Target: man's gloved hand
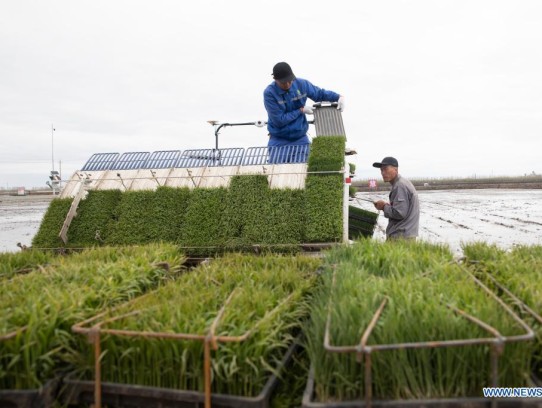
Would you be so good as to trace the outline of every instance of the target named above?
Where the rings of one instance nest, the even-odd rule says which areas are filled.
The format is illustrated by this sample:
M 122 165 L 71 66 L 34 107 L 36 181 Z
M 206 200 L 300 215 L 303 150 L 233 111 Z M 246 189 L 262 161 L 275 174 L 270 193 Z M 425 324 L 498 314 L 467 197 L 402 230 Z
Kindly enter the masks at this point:
M 337 108 L 340 112 L 344 112 L 345 104 L 345 100 L 344 96 L 340 96 L 340 98 L 338 100 L 338 104 Z
M 313 108 L 307 105 L 303 107 L 303 113 L 310 115 L 314 114 L 313 113 Z

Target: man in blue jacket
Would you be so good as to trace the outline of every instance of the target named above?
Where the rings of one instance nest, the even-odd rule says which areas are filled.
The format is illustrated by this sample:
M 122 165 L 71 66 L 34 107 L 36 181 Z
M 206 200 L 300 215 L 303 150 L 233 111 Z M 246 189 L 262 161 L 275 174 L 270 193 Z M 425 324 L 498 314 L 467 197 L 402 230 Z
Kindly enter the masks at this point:
M 264 90 L 264 104 L 269 117 L 267 126 L 270 138 L 268 144 L 271 156 L 271 147 L 291 145 L 304 145 L 308 147 L 310 142 L 307 135 L 308 127 L 308 122 L 305 115 L 314 113 L 310 105 L 305 105 L 308 98 L 315 102 L 338 102 L 337 110 L 344 111 L 344 97 L 334 92 L 319 88 L 307 80 L 298 78 L 294 75 L 290 65 L 285 62 L 279 62 L 273 68 L 273 75 L 274 81 Z M 284 157 L 276 158 L 271 162 L 295 162 L 306 161 L 306 149 L 303 157 L 285 159 Z

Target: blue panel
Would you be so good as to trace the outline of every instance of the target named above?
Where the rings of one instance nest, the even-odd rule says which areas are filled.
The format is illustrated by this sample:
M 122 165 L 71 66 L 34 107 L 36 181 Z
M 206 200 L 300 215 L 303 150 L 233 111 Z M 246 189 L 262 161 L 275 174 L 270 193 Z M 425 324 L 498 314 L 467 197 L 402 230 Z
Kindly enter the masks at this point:
M 307 163 L 310 149 L 310 144 L 305 144 L 303 145 L 291 145 L 271 147 L 269 149 L 269 163 L 272 164 L 301 163 Z
M 277 164 L 290 163 L 307 163 L 311 145 L 305 144 L 303 145 L 292 145 L 269 147 L 254 147 L 248 148 L 243 159 L 243 165 L 247 166 L 252 165 Z
M 246 150 L 243 160 L 242 164 L 245 166 L 254 165 L 262 165 L 268 163 L 268 147 L 251 147 Z
M 185 150 L 180 157 L 175 167 L 180 168 L 205 167 L 233 166 L 240 165 L 242 161 L 244 150 L 243 148 L 229 148 L 225 149 L 207 149 Z
M 157 151 L 153 152 L 147 161 L 142 168 L 147 169 L 156 169 L 173 168 L 177 162 L 181 152 L 180 150 L 174 150 L 172 151 Z
M 119 153 L 97 153 L 92 155 L 82 168 L 81 171 L 102 171 L 111 169 L 118 159 L 119 157 Z
M 150 154 L 149 152 L 129 152 L 121 154 L 121 156 L 111 169 L 112 170 L 135 170 L 140 169 L 144 165 L 148 158 Z

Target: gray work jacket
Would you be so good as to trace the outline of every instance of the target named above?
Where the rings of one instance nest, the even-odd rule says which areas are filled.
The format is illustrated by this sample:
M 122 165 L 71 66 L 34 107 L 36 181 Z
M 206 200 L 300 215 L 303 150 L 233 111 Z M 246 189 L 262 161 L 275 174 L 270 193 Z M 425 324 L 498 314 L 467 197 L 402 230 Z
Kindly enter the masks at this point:
M 389 195 L 389 200 L 390 204 L 386 204 L 383 211 L 385 216 L 389 221 L 386 231 L 387 238 L 408 238 L 417 237 L 419 226 L 419 203 L 417 193 L 412 183 L 398 174 L 396 178 L 392 183 L 392 188 Z

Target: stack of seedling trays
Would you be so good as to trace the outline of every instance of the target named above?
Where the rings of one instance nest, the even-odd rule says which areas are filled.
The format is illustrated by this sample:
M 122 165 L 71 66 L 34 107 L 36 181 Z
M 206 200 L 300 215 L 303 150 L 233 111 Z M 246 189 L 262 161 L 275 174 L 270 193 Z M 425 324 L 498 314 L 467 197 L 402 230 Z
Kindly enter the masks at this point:
M 71 326 L 82 319 L 93 315 L 98 311 L 130 299 L 156 287 L 162 282 L 169 280 L 175 275 L 174 265 L 180 265 L 181 259 L 177 248 L 171 245 L 152 245 L 147 247 L 127 248 L 102 248 L 65 256 L 53 256 L 32 251 L 11 255 L 2 255 L 3 264 L 0 282 L 0 406 L 21 408 L 47 406 L 53 402 L 60 376 L 67 370 L 73 370 L 81 338 L 71 332 Z
M 353 206 L 349 206 L 349 239 L 353 240 L 364 237 L 369 237 L 373 236 L 374 230 L 377 223 L 378 217 L 379 214 L 372 211 L 365 210 L 358 207 Z
M 153 190 L 141 190 L 129 191 L 89 189 L 87 196 L 78 203 L 77 214 L 68 226 L 66 243 L 60 240 L 59 235 L 72 205 L 72 198 L 53 199 L 32 243 L 34 248 L 77 248 L 93 246 L 118 246 L 164 242 L 169 242 L 180 246 L 186 255 L 199 258 L 219 256 L 227 252 L 253 252 L 271 251 L 279 253 L 293 253 L 310 248 L 327 247 L 341 241 L 343 234 L 344 166 L 345 137 L 339 136 L 316 137 L 312 144 L 305 178 L 305 170 L 298 170 L 290 175 L 305 181 L 296 188 L 271 188 L 273 177 L 290 177 L 278 170 L 269 170 L 270 174 L 249 174 L 233 176 L 227 186 L 212 188 L 197 188 L 160 186 Z
M 230 254 L 200 266 L 153 292 L 76 324 L 72 330 L 90 338 L 92 344 L 77 357 L 81 366 L 66 380 L 62 400 L 68 406 L 92 403 L 96 408 L 103 405 L 121 407 L 268 407 L 271 394 L 290 359 L 296 345 L 303 319 L 308 315 L 307 294 L 313 289 L 321 259 L 304 256 L 255 256 L 236 254 Z
M 448 248 L 413 242 L 380 243 L 369 240 L 360 240 L 350 247 L 339 248 L 329 251 L 322 276 L 323 285 L 314 296 L 314 303 L 311 307 L 311 321 L 306 330 L 308 355 L 312 364 L 303 400 L 303 407 L 443 407 L 488 407 L 498 400 L 483 397 L 483 387 L 525 387 L 534 385 L 530 379 L 530 362 L 533 358 L 534 332 L 528 324 L 465 267 L 454 262 Z M 499 407 L 541 406 L 541 399 L 511 398 L 498 401 Z
M 508 251 L 504 251 L 496 246 L 483 243 L 471 243 L 462 247 L 467 260 L 467 265 L 485 282 L 508 303 L 514 306 L 523 319 L 535 328 L 536 336 L 536 343 L 531 364 L 533 380 L 538 386 L 542 386 L 542 284 L 540 279 L 542 271 L 542 246 L 538 245 L 532 246 L 517 246 Z

